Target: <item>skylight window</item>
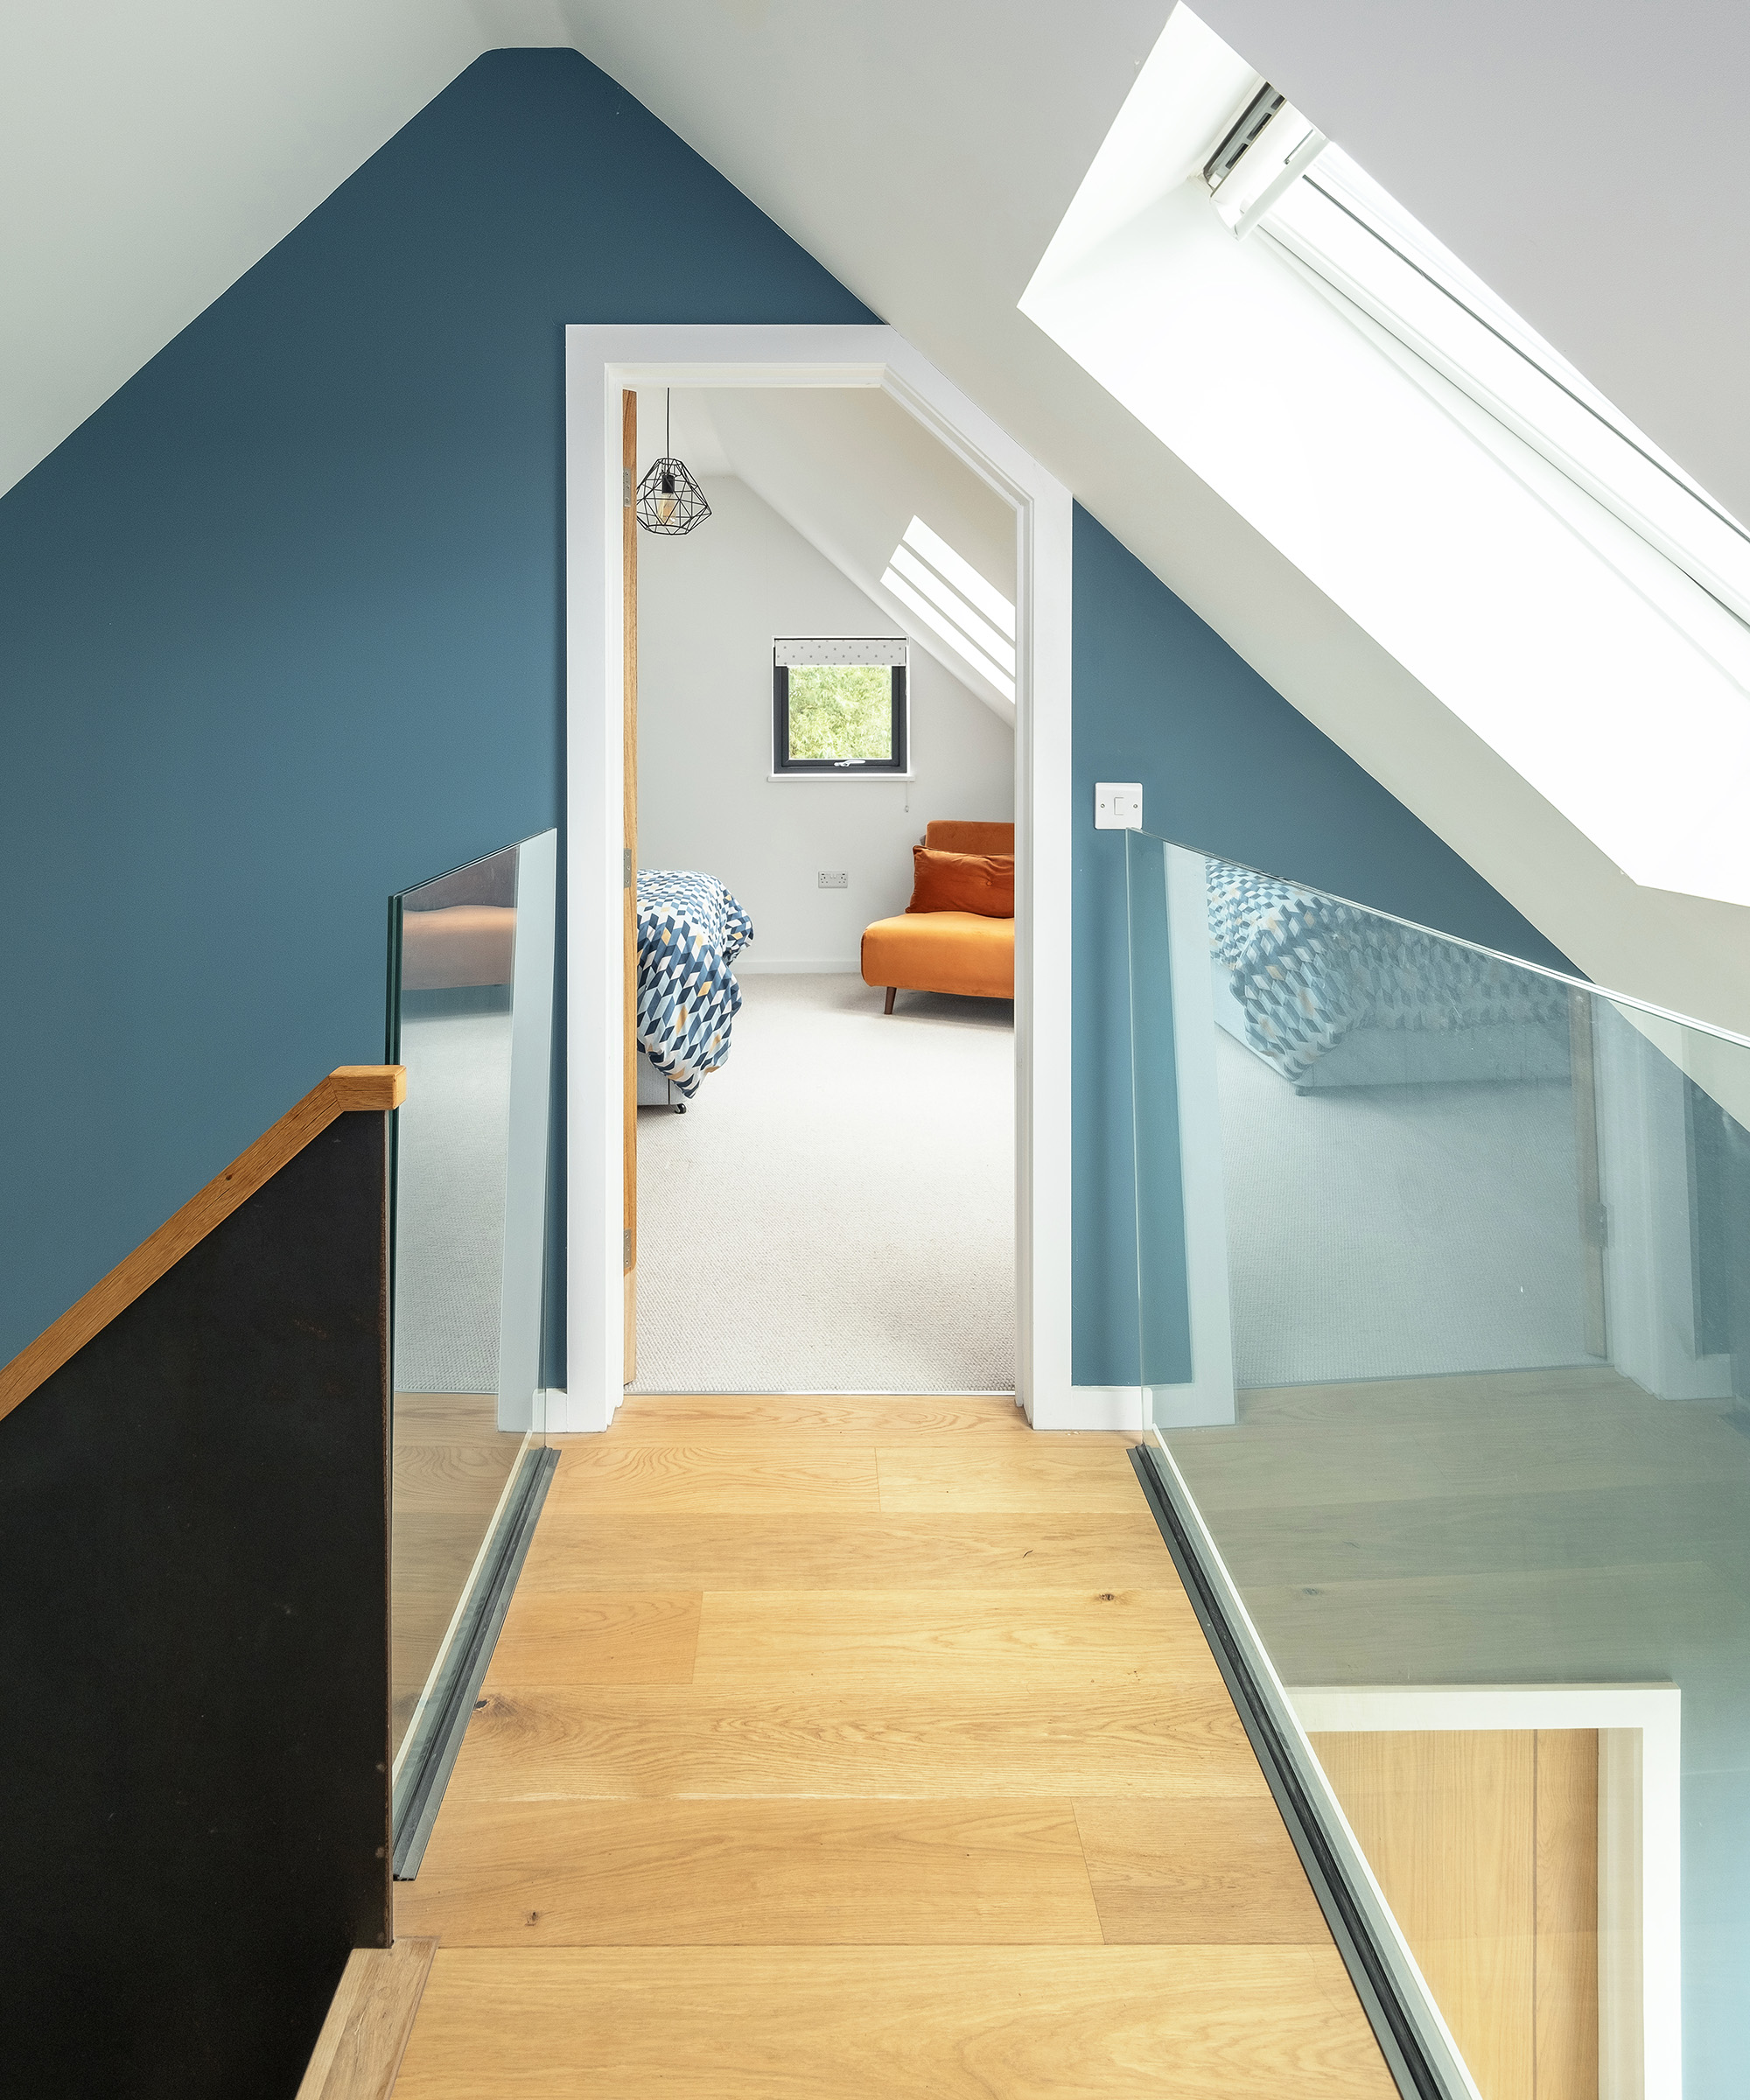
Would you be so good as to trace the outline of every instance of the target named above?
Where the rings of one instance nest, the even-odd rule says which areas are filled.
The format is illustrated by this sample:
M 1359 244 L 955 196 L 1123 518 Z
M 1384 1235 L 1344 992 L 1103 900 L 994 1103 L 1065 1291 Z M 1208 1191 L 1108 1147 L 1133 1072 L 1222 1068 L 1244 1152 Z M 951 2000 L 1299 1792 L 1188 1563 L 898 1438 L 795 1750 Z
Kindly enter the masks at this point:
M 881 584 L 1011 704 L 1014 701 L 1016 665 L 1014 606 L 936 533 L 914 515 L 889 561 Z
M 1346 155 L 1330 144 L 1268 82 L 1253 94 L 1202 170 L 1216 213 L 1239 239 L 1257 229 L 1300 264 L 1326 295 L 1362 311 L 1740 617 L 1750 620 L 1750 534 Z
M 1750 620 L 1750 534 L 1338 148 L 1327 145 L 1297 181 L 1292 174 L 1254 219 L 1261 234 L 1297 261 L 1329 297 L 1360 309 L 1743 620 Z M 1237 170 L 1214 200 L 1237 180 Z
M 1269 573 L 1227 542 L 1210 574 L 1216 594 L 1297 689 L 1292 695 L 1396 792 L 1400 780 L 1490 852 L 1499 836 L 1450 794 L 1441 760 L 1449 716 L 1522 778 L 1562 822 L 1543 834 L 1557 864 L 1573 828 L 1639 885 L 1750 906 L 1750 853 L 1741 813 L 1750 768 L 1750 534 L 1334 144 L 1277 185 L 1307 136 L 1250 66 L 1180 0 L 1019 302 L 1025 314 L 1409 676 L 1400 714 L 1390 718 L 1287 641 L 1245 584 Z M 1171 514 L 1173 480 L 1144 462 L 1137 486 L 1160 492 L 1160 520 L 1130 512 L 1152 565 L 1208 563 Z

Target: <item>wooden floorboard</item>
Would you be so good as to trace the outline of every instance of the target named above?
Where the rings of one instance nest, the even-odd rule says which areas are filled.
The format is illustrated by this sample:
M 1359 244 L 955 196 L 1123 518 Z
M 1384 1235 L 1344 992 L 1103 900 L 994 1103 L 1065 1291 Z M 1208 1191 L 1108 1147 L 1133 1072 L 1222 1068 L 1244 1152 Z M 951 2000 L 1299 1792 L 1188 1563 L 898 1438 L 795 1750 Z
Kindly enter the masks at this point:
M 1396 2091 L 1359 2010 L 1340 2005 L 1348 1978 L 1328 1947 L 696 1949 L 679 1960 L 668 1950 L 440 1950 L 398 2083 L 395 2100 L 577 2100 L 579 2094 L 661 2095 L 667 2100 L 1253 2100 L 1280 2093 L 1301 2100 L 1396 2100 Z
M 1263 2091 L 1391 2100 L 1392 2083 L 1133 1474 L 1124 1436 L 1035 1437 L 1005 1397 L 723 1396 L 630 1401 L 611 1432 L 569 1439 L 418 1878 L 397 1887 L 398 1927 L 442 1942 L 396 2090 L 397 2100 L 519 2100 L 660 2092 L 671 2100 L 1249 2100 Z
M 298 2094 L 298 2100 L 389 2100 L 436 1951 L 437 1941 L 429 1937 L 399 1936 L 389 1949 L 355 1950 L 349 1957 Z
M 1143 1683 L 1214 1690 L 1221 1679 L 1184 1592 L 1172 1589 L 1034 1592 L 1020 1607 L 1008 1591 L 914 1593 L 906 1590 L 714 1592 L 706 1600 L 692 1680 L 700 1689 L 865 1690 L 899 1696 L 931 1692 L 958 1704 L 968 1695 L 1025 1685 L 1042 1695 Z
M 1078 1801 L 1074 1807 L 1104 1938 L 1110 1943 L 1222 1944 L 1316 1943 L 1324 1937 L 1321 1916 L 1272 1799 L 1191 1796 L 1172 1801 L 1138 1799 Z
M 459 1810 L 402 1898 L 409 1929 L 440 1933 L 444 1945 L 1101 1944 L 1102 1930 L 1072 1806 L 1067 1802 L 836 1800 L 738 1801 L 727 1816 L 722 1801 L 606 1801 L 470 1804 Z
M 1124 1454 L 1130 1438 L 1035 1434 L 1018 1440 L 970 1439 L 959 1446 L 894 1444 L 878 1447 L 880 1507 L 886 1512 L 1138 1512 L 1147 1508 L 1138 1483 Z
M 594 1511 L 579 1516 L 553 1510 L 550 1502 L 530 1549 L 519 1586 L 518 1597 L 609 1587 L 705 1591 L 880 1589 L 901 1570 L 909 1590 L 1132 1589 L 1160 1580 L 1161 1536 L 1149 1512 L 970 1514 L 845 1517 L 842 1516 Z
M 595 1592 L 564 1591 L 528 1595 L 500 1635 L 485 1684 L 489 1690 L 504 1684 L 567 1685 L 687 1684 L 693 1679 L 703 1599 L 700 1592 Z
M 706 1693 L 699 1689 L 519 1686 L 486 1695 L 472 1718 L 445 1801 L 449 1801 L 600 1796 L 608 1797 L 834 1796 L 1045 1797 L 1264 1796 L 1267 1790 L 1224 1686 L 1165 1697 L 1158 1682 L 1066 1695 L 1061 1687 L 976 1690 L 950 1700 L 940 1690 L 907 1698 L 879 1692 Z
M 619 1445 L 609 1435 L 570 1444 L 561 1450 L 547 1501 L 557 1516 L 601 1509 L 717 1512 L 818 1512 L 841 1515 L 878 1508 L 875 1450 L 766 1432 L 746 1439 L 665 1445 L 649 1441 Z
M 628 1398 L 616 1415 L 612 1432 L 617 1442 L 710 1442 L 724 1432 L 825 1435 L 836 1440 L 867 1445 L 899 1439 L 910 1443 L 942 1436 L 958 1441 L 968 1431 L 1023 1438 L 1032 1432 L 1012 1395 L 936 1396 L 768 1395 L 722 1394 L 683 1397 L 635 1396 Z

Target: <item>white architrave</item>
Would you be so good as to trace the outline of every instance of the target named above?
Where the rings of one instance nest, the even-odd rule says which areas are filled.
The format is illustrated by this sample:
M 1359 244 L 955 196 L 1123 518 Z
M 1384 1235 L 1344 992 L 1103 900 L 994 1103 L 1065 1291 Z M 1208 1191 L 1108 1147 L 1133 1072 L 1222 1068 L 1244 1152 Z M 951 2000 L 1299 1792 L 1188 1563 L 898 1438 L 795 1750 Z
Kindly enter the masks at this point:
M 573 326 L 566 329 L 568 1166 L 568 1378 L 563 1410 L 554 1394 L 550 1431 L 606 1428 L 624 1391 L 621 1226 L 622 594 L 620 540 L 620 395 L 626 387 L 880 387 L 1014 507 L 1017 525 L 1016 927 L 1016 1217 L 1018 1396 L 1035 1429 L 1082 1427 L 1070 1386 L 1070 719 L 1072 507 L 1071 494 L 892 330 L 883 326 Z

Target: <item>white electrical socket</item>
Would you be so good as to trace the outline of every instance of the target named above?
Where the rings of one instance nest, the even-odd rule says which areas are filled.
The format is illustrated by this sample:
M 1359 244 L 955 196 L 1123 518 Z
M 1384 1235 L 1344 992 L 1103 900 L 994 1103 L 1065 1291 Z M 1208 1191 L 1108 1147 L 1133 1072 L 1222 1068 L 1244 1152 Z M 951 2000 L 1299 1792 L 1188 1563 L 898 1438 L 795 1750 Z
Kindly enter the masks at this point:
M 1095 820 L 1096 829 L 1141 830 L 1143 826 L 1142 788 L 1140 783 L 1096 783 Z
M 819 871 L 817 876 L 817 886 L 823 890 L 848 890 L 848 872 L 844 871 Z

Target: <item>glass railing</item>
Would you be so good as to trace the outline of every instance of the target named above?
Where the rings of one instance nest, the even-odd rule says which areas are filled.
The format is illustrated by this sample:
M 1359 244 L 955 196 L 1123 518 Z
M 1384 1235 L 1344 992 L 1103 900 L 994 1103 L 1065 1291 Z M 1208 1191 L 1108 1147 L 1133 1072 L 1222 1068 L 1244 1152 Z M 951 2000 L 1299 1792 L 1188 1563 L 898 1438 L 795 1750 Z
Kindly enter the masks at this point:
M 554 964 L 556 835 L 548 831 L 390 900 L 388 1058 L 407 1067 L 407 1101 L 396 1117 L 393 1202 L 392 1663 L 397 1875 L 416 1868 L 546 1482 L 542 1340 Z
M 1258 1684 L 1416 2031 L 1411 2048 L 1450 2093 L 1718 2100 L 1742 2090 L 1750 2054 L 1750 1043 L 1299 886 L 1131 833 L 1127 845 L 1141 1377 L 1165 1493 Z

